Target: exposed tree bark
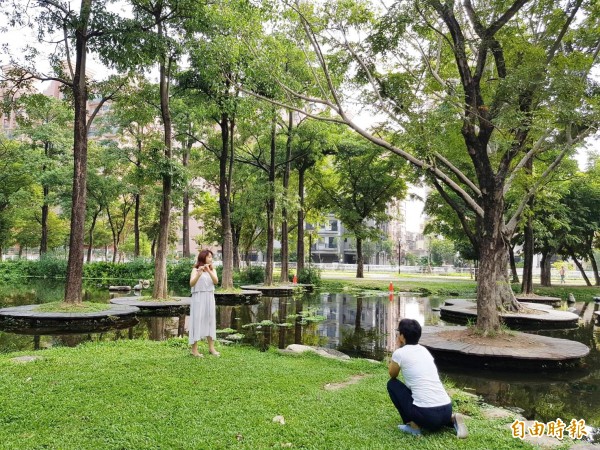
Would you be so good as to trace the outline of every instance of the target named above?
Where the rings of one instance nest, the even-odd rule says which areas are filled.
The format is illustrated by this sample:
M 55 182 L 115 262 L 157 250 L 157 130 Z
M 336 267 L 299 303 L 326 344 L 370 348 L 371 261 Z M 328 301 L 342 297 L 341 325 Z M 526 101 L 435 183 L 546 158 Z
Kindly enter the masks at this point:
M 183 195 L 182 225 L 183 253 L 183 258 L 191 258 L 189 216 L 190 204 L 188 188 L 185 188 Z M 186 143 L 183 152 L 182 164 L 184 168 L 188 168 L 191 149 L 193 141 L 190 137 Z
M 577 266 L 585 281 L 587 286 L 592 286 L 592 285 L 581 263 L 577 258 L 573 250 L 570 250 L 570 255 L 574 262 L 576 266 Z
M 95 211 L 92 217 L 92 221 L 90 226 L 89 235 L 89 242 L 87 256 L 87 263 L 91 262 L 92 253 L 93 249 L 93 234 L 95 227 L 97 218 L 101 211 L 101 208 L 97 208 L 99 209 Z
M 297 273 L 304 269 L 305 261 L 304 236 L 304 206 L 305 202 L 304 193 L 304 187 L 305 173 L 306 169 L 300 168 L 298 172 L 298 186 L 299 208 L 297 214 L 297 264 Z
M 240 270 L 240 248 L 241 230 L 242 226 L 236 226 L 232 224 L 232 228 L 233 250 L 233 266 L 234 270 Z
M 231 228 L 230 194 L 232 171 L 232 166 L 233 154 L 230 155 L 230 128 L 229 119 L 227 113 L 222 113 L 220 121 L 221 137 L 221 153 L 219 157 L 219 168 L 220 172 L 219 181 L 219 201 L 221 216 L 221 220 L 223 241 L 222 245 L 223 261 L 223 269 L 221 283 L 221 287 L 225 289 L 229 289 L 233 288 L 233 240 Z
M 541 264 L 541 286 L 551 287 L 551 264 L 552 254 L 548 251 L 542 251 Z
M 362 243 L 362 239 L 357 236 L 356 238 L 357 256 L 357 267 L 356 278 L 364 278 L 364 267 L 363 256 Z
M 47 253 L 48 233 L 48 224 L 49 206 L 48 202 L 49 188 L 44 182 L 42 187 L 43 191 L 43 199 L 41 221 L 41 230 L 40 253 L 40 257 Z M 44 142 L 44 153 L 47 159 L 50 155 L 50 150 L 51 146 L 49 142 Z M 47 170 L 45 163 L 42 168 L 42 173 Z
M 276 111 L 274 108 L 271 124 L 270 155 L 270 161 L 268 173 L 268 197 L 266 202 L 267 214 L 267 246 L 265 272 L 265 285 L 273 285 L 274 247 L 274 219 L 276 202 L 275 197 L 275 179 L 276 133 Z
M 75 33 L 75 69 L 72 82 L 72 86 L 74 109 L 74 162 L 72 196 L 72 210 L 70 228 L 69 253 L 65 286 L 65 303 L 82 303 L 83 253 L 85 225 L 87 169 L 87 109 L 88 89 L 86 81 L 86 72 L 88 28 L 92 6 L 92 0 L 82 0 L 78 23 Z
M 509 255 L 510 265 L 512 277 L 512 283 L 519 283 L 519 279 L 516 267 L 516 265 L 514 253 L 514 245 L 509 245 Z
M 172 177 L 168 172 L 162 174 L 162 197 L 159 226 L 158 239 L 156 248 L 153 299 L 167 299 L 168 295 L 167 276 L 167 260 L 170 220 L 171 206 Z M 172 122 L 169 101 L 170 103 L 169 90 L 172 61 L 168 55 L 164 54 L 160 57 L 159 72 L 160 107 L 164 133 L 164 157 L 170 162 L 172 158 Z M 164 25 L 161 16 L 164 13 L 160 7 L 155 13 L 156 24 L 158 29 L 157 34 L 161 39 L 165 37 Z
M 289 272 L 288 268 L 289 258 L 288 220 L 288 213 L 286 203 L 288 193 L 290 174 L 290 167 L 292 143 L 293 115 L 292 111 L 288 109 L 288 120 L 287 133 L 286 148 L 285 165 L 283 175 L 283 192 L 284 200 L 282 210 L 281 241 L 281 273 L 280 282 L 289 282 Z
M 532 279 L 533 269 L 534 244 L 533 223 L 533 217 L 528 217 L 524 232 L 524 257 L 523 276 L 521 288 L 521 294 L 528 295 L 533 293 L 533 283 Z
M 136 192 L 134 195 L 134 203 L 135 201 L 134 210 L 134 257 L 137 258 L 140 256 L 140 232 L 139 228 L 140 206 L 140 194 Z
M 595 284 L 596 286 L 600 286 L 600 277 L 598 271 L 598 267 L 594 254 L 593 250 L 591 250 L 588 255 L 588 259 L 589 259 L 592 266 L 595 280 Z

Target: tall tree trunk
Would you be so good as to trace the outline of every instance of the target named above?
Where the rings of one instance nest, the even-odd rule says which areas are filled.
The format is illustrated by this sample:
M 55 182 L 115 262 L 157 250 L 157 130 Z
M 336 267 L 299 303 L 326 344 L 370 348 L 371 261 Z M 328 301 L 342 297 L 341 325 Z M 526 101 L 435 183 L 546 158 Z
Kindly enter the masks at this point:
M 230 201 L 231 173 L 232 169 L 229 152 L 230 152 L 229 143 L 230 136 L 229 121 L 227 114 L 223 112 L 220 123 L 222 147 L 221 145 L 219 187 L 219 202 L 221 215 L 222 233 L 223 238 L 222 249 L 223 267 L 221 283 L 221 287 L 225 289 L 229 289 L 233 288 L 233 242 L 231 228 Z
M 588 255 L 588 257 L 592 266 L 595 280 L 595 284 L 596 286 L 600 286 L 600 277 L 598 271 L 598 266 L 594 255 L 593 250 L 591 250 Z
M 288 227 L 288 217 L 286 204 L 288 195 L 290 172 L 290 167 L 292 139 L 293 115 L 291 109 L 288 112 L 288 122 L 286 146 L 285 166 L 283 176 L 283 197 L 284 199 L 282 209 L 281 242 L 281 271 L 280 282 L 289 282 L 289 271 L 288 267 L 289 263 L 289 250 Z
M 312 235 L 313 234 L 309 233 L 309 249 L 308 260 L 309 266 L 312 262 L 312 242 L 313 240 Z
M 357 267 L 356 278 L 364 278 L 364 267 L 363 256 L 362 243 L 362 239 L 358 237 L 356 237 L 357 257 Z
M 513 245 L 509 245 L 509 256 L 510 266 L 512 277 L 512 283 L 519 283 L 519 279 L 516 267 L 516 265 L 514 253 L 514 247 Z
M 167 276 L 167 258 L 169 235 L 171 204 L 172 176 L 168 173 L 163 173 L 163 186 L 158 238 L 156 250 L 153 296 L 154 299 L 167 299 L 168 295 Z M 164 156 L 167 161 L 171 161 L 172 157 L 172 123 L 169 102 L 169 81 L 172 62 L 165 54 L 160 63 L 159 85 L 161 115 L 163 123 L 164 133 Z M 158 22 L 158 35 L 162 38 L 164 34 L 162 22 Z
M 135 203 L 134 216 L 134 257 L 137 258 L 140 256 L 140 232 L 139 227 L 140 205 L 140 194 L 136 193 L 134 196 Z
M 298 176 L 298 190 L 299 206 L 297 214 L 297 273 L 304 269 L 305 260 L 304 237 L 304 182 L 305 168 L 300 168 Z
M 48 202 L 49 188 L 44 182 L 43 185 L 43 202 L 41 214 L 41 230 L 40 253 L 40 257 L 47 253 L 48 233 L 48 222 L 49 206 Z M 46 142 L 44 144 L 44 153 L 46 158 L 48 158 L 50 153 L 50 143 Z M 42 172 L 46 172 L 46 165 L 44 164 L 42 168 Z
M 112 217 L 110 213 L 110 210 L 107 205 L 106 210 L 108 219 L 111 230 L 113 245 L 113 249 L 112 262 L 115 263 L 116 261 L 118 249 L 118 238 L 116 230 L 116 224 L 113 224 L 113 222 Z
M 266 203 L 267 209 L 267 249 L 266 256 L 265 279 L 265 285 L 273 285 L 273 279 L 274 247 L 275 228 L 274 223 L 275 208 L 276 204 L 275 199 L 275 165 L 276 143 L 276 111 L 273 111 L 271 129 L 270 152 L 270 160 L 268 178 L 268 198 Z
M 541 264 L 541 280 L 540 284 L 543 286 L 550 287 L 551 285 L 551 262 L 552 254 L 548 251 L 542 251 Z
M 82 303 L 83 252 L 85 227 L 87 166 L 87 102 L 88 94 L 86 80 L 87 31 L 92 5 L 92 0 L 82 0 L 76 36 L 75 49 L 76 54 L 75 61 L 75 68 L 72 87 L 74 107 L 74 162 L 72 196 L 72 210 L 70 226 L 69 252 L 65 285 L 65 303 Z
M 190 202 L 188 189 L 186 188 L 183 194 L 182 228 L 183 248 L 183 258 L 191 258 L 190 240 L 189 217 Z M 189 138 L 184 149 L 182 164 L 184 168 L 187 168 L 189 164 L 189 158 L 191 150 L 192 142 Z
M 98 210 L 94 212 L 92 219 L 92 222 L 90 226 L 89 237 L 89 242 L 87 256 L 87 262 L 90 263 L 91 261 L 92 254 L 93 248 L 93 234 L 95 227 L 97 218 L 101 211 L 101 207 Z
M 233 266 L 234 270 L 240 270 L 240 247 L 241 231 L 241 227 L 237 227 L 232 224 L 232 228 L 233 250 Z
M 524 232 L 524 257 L 523 276 L 521 288 L 521 294 L 528 295 L 533 293 L 533 281 L 532 283 L 533 265 L 534 241 L 532 217 L 528 216 Z
M 585 281 L 587 286 L 592 286 L 592 285 L 582 265 L 578 259 L 576 257 L 573 250 L 570 250 L 570 255 L 574 262 L 576 266 L 577 266 Z

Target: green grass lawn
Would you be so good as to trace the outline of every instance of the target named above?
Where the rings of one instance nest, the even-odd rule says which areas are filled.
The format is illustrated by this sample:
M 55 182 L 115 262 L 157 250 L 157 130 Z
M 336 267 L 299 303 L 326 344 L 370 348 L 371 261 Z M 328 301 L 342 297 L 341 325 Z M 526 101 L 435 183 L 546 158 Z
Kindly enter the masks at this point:
M 311 355 L 292 356 L 240 346 L 220 347 L 222 357 L 191 358 L 185 338 L 159 342 L 138 340 L 92 343 L 75 348 L 56 348 L 35 352 L 44 359 L 27 363 L 12 362 L 11 358 L 25 353 L 0 355 L 0 449 L 58 448 L 63 449 L 225 449 L 304 448 L 309 449 L 393 449 L 417 447 L 421 449 L 515 449 L 532 447 L 512 437 L 506 425 L 510 420 L 483 420 L 475 400 L 461 393 L 455 396 L 455 409 L 470 415 L 468 440 L 457 440 L 452 429 L 417 437 L 401 434 L 396 427 L 400 419 L 386 392 L 387 370 L 385 365 L 354 359 L 347 363 Z M 326 384 L 346 381 L 355 375 L 365 375 L 358 383 L 333 391 L 324 390 Z M 285 426 L 271 420 L 277 415 L 285 416 Z

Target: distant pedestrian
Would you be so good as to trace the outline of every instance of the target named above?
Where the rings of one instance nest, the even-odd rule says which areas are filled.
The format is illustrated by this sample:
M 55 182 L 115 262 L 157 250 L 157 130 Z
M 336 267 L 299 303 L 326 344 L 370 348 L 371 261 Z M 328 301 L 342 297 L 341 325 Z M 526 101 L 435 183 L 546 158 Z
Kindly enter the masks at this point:
M 402 319 L 399 323 L 397 333 L 397 344 L 399 348 L 394 351 L 389 367 L 390 379 L 387 384 L 388 392 L 404 423 L 398 426 L 400 431 L 414 435 L 421 435 L 421 427 L 430 431 L 435 431 L 445 426 L 454 427 L 458 438 L 467 438 L 468 432 L 462 414 L 452 414 L 452 403 L 441 382 L 438 373 L 433 357 L 426 348 L 418 344 L 421 334 L 421 325 L 414 319 Z M 401 371 L 405 383 L 397 379 Z
M 560 276 L 560 283 L 563 284 L 565 283 L 565 276 L 566 272 L 564 264 L 563 267 L 562 265 L 559 272 Z
M 198 350 L 198 341 L 206 336 L 210 353 L 215 356 L 220 356 L 220 353 L 216 351 L 214 344 L 216 337 L 216 309 L 214 293 L 214 287 L 218 282 L 218 278 L 215 270 L 212 264 L 213 256 L 211 250 L 203 250 L 199 252 L 196 263 L 193 268 L 190 275 L 190 285 L 192 289 L 192 296 L 190 308 L 189 339 L 189 343 L 192 347 L 191 352 L 194 357 L 204 357 Z

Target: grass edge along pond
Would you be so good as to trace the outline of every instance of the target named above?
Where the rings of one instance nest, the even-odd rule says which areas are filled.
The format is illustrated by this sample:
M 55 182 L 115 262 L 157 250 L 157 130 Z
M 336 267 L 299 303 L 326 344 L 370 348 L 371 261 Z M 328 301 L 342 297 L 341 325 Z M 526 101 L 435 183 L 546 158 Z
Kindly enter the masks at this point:
M 42 448 L 80 449 L 151 448 L 304 448 L 393 449 L 417 446 L 423 449 L 461 448 L 468 449 L 509 449 L 532 448 L 529 444 L 513 438 L 507 425 L 511 419 L 485 420 L 474 397 L 459 392 L 453 395 L 454 409 L 473 417 L 468 422 L 470 434 L 467 440 L 458 440 L 450 428 L 418 438 L 400 433 L 396 427 L 400 419 L 389 399 L 385 385 L 388 379 L 386 366 L 358 359 L 346 362 L 322 358 L 316 355 L 282 355 L 274 350 L 263 352 L 244 346 L 221 347 L 222 357 L 192 358 L 185 338 L 176 338 L 160 342 L 140 340 L 86 343 L 75 348 L 57 347 L 33 353 L 42 359 L 25 363 L 15 362 L 10 358 L 31 353 L 20 352 L 0 356 L 0 440 L 3 448 L 19 449 Z M 347 382 L 355 375 L 365 376 L 360 381 L 337 390 L 325 390 L 325 384 Z M 285 418 L 284 425 L 272 421 L 278 414 Z

